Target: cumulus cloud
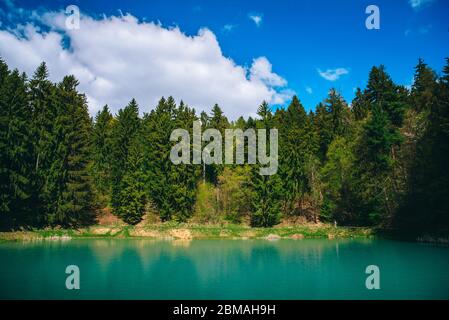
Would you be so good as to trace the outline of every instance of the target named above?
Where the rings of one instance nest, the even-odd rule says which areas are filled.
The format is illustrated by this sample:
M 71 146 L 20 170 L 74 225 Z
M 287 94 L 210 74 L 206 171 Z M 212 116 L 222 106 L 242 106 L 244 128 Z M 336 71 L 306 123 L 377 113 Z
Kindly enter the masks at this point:
M 312 94 L 313 93 L 313 89 L 309 86 L 308 85 L 305 89 L 308 94 Z
M 262 14 L 258 14 L 252 13 L 247 16 L 257 25 L 255 26 L 259 27 L 262 23 L 263 19 L 263 15 Z
M 272 64 L 264 57 L 255 58 L 250 68 L 236 64 L 231 58 L 224 57 L 216 37 L 213 32 L 206 28 L 199 30 L 196 35 L 188 36 L 178 28 L 167 28 L 152 22 L 142 22 L 130 14 L 118 17 L 112 16 L 98 19 L 85 15 L 81 16 L 80 29 L 70 30 L 65 29 L 65 16 L 63 12 L 48 12 L 39 16 L 40 23 L 51 28 L 46 32 L 35 22 L 19 27 L 0 30 L 0 56 L 12 67 L 16 67 L 31 75 L 41 61 L 47 61 L 52 81 L 60 81 L 64 75 L 73 74 L 80 80 L 80 91 L 86 93 L 91 114 L 99 110 L 104 104 L 108 104 L 114 112 L 123 107 L 134 97 L 139 103 L 142 111 L 148 111 L 156 105 L 161 96 L 172 96 L 178 100 L 182 99 L 189 105 L 199 110 L 209 111 L 213 103 L 218 103 L 230 118 L 234 119 L 241 115 L 253 115 L 263 99 L 272 104 L 282 104 L 290 98 L 293 92 L 288 89 L 286 80 L 272 71 Z
M 320 76 L 329 81 L 335 81 L 339 79 L 341 75 L 344 75 L 349 73 L 349 71 L 345 68 L 338 68 L 334 69 L 327 69 L 326 71 L 322 71 L 319 69 L 317 69 L 318 72 Z
M 412 8 L 416 10 L 418 10 L 426 6 L 431 4 L 435 0 L 409 0 L 409 3 Z
M 250 70 L 250 78 L 252 81 L 256 81 L 260 80 L 269 86 L 274 87 L 282 87 L 288 84 L 287 83 L 286 80 L 276 74 L 272 72 L 272 65 L 266 57 L 258 57 L 260 58 L 254 59 Z

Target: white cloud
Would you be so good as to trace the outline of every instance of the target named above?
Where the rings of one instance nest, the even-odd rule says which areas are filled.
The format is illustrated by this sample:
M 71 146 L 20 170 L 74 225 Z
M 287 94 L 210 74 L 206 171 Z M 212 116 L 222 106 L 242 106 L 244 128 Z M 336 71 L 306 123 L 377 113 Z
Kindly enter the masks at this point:
M 305 90 L 308 94 L 312 94 L 313 93 L 313 89 L 309 86 L 308 85 L 305 89 Z
M 258 28 L 262 23 L 263 19 L 263 15 L 261 14 L 249 14 L 248 16 L 256 25 Z
M 250 68 L 243 67 L 223 55 L 216 37 L 209 29 L 201 29 L 195 36 L 187 36 L 178 28 L 167 28 L 152 22 L 139 22 L 134 16 L 127 14 L 122 17 L 108 17 L 98 20 L 82 14 L 79 30 L 65 30 L 65 15 L 61 12 L 49 12 L 40 16 L 40 21 L 52 27 L 51 31 L 44 33 L 38 26 L 31 24 L 24 26 L 20 38 L 15 30 L 0 30 L 0 55 L 10 66 L 32 74 L 41 61 L 47 61 L 52 81 L 60 81 L 64 75 L 73 74 L 80 80 L 80 91 L 86 93 L 91 115 L 107 103 L 114 112 L 125 106 L 132 97 L 136 98 L 142 111 L 147 112 L 155 106 L 160 97 L 172 95 L 177 100 L 183 99 L 187 104 L 199 110 L 208 111 L 217 102 L 231 119 L 254 114 L 263 99 L 272 104 L 282 104 L 290 98 L 293 92 L 286 88 L 287 81 L 273 72 L 271 63 L 264 57 L 255 58 Z M 63 44 L 63 39 L 69 40 L 70 47 L 66 48 Z
M 258 57 L 260 58 L 254 59 L 250 71 L 250 80 L 255 81 L 259 80 L 263 82 L 267 85 L 271 87 L 282 87 L 288 84 L 287 83 L 286 80 L 276 74 L 272 72 L 272 64 L 268 61 L 266 57 Z
M 345 68 L 337 68 L 335 69 L 327 69 L 326 71 L 322 71 L 319 69 L 317 69 L 318 72 L 320 76 L 329 81 L 335 81 L 339 79 L 341 75 L 344 75 L 350 73 L 348 72 L 350 71 Z
M 229 33 L 233 31 L 237 28 L 237 25 L 233 24 L 225 24 L 222 29 L 223 32 L 225 33 Z
M 418 10 L 424 7 L 425 6 L 430 5 L 435 0 L 409 0 L 409 3 L 412 8 L 416 10 Z

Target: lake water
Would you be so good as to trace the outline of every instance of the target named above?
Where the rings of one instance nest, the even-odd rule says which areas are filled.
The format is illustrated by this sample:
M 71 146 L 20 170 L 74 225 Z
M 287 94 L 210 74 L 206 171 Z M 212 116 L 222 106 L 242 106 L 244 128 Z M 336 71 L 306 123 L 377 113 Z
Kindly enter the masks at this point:
M 216 240 L 170 241 L 103 239 L 59 242 L 0 243 L 0 299 L 216 299 L 432 299 L 449 299 L 449 248 L 383 240 L 287 240 L 272 241 L 260 240 Z M 67 265 L 77 265 L 80 270 L 80 290 L 67 290 L 65 286 L 66 276 L 65 270 Z M 380 270 L 380 290 L 367 290 L 365 284 L 366 277 L 365 270 L 368 265 L 377 265 Z

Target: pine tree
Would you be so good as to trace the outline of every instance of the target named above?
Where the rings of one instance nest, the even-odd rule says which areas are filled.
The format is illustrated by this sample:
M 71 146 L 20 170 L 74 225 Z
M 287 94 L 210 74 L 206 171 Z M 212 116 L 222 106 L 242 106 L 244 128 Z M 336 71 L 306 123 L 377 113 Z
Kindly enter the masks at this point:
M 210 128 L 218 130 L 221 134 L 223 139 L 225 136 L 225 129 L 229 128 L 229 123 L 228 119 L 224 115 L 222 109 L 216 103 L 213 108 L 207 125 L 204 126 L 204 130 Z M 218 176 L 222 174 L 225 165 L 215 164 L 207 165 L 205 167 L 206 180 L 216 185 L 218 181 Z
M 58 106 L 56 119 L 54 121 L 54 130 L 55 136 L 53 143 L 55 156 L 49 171 L 49 176 L 47 180 L 48 187 L 52 195 L 51 199 L 52 203 L 48 204 L 52 209 L 48 214 L 48 222 L 52 225 L 77 226 L 93 222 L 93 212 L 92 181 L 90 171 L 92 151 L 91 147 L 92 125 L 88 112 L 86 97 L 76 91 L 79 83 L 74 76 L 66 76 L 58 86 L 56 91 Z
M 150 199 L 159 212 L 162 222 L 171 219 L 175 212 L 171 206 L 169 195 L 171 191 L 168 174 L 172 164 L 169 157 L 171 148 L 170 135 L 175 128 L 173 120 L 174 118 L 175 107 L 173 99 L 168 102 L 165 98 L 161 98 L 156 108 L 144 116 L 143 123 L 143 135 L 144 139 L 143 143 L 144 153 L 146 156 L 144 164 L 144 170 L 146 178 L 146 182 L 145 187 Z
M 408 107 L 407 100 L 407 91 L 400 87 L 395 85 L 383 66 L 373 67 L 370 73 L 367 88 L 365 92 L 365 99 L 369 103 L 370 117 L 363 126 L 362 132 L 355 149 L 356 154 L 353 192 L 359 206 L 357 210 L 360 216 L 359 223 L 370 224 L 382 224 L 386 225 L 390 223 L 397 206 L 397 198 L 401 195 L 398 186 L 397 169 L 398 163 L 396 155 L 403 139 L 399 129 L 403 122 L 404 112 Z
M 418 141 L 413 165 L 409 173 L 408 190 L 394 222 L 396 228 L 415 237 L 427 232 L 435 234 L 449 230 L 449 176 L 447 168 L 447 161 L 449 155 L 449 57 L 443 71 L 443 75 L 436 86 L 432 81 L 426 81 L 422 86 L 418 85 L 415 92 L 431 92 L 431 87 L 435 89 L 431 95 L 435 98 L 420 100 L 426 103 L 431 101 L 428 119 L 428 125 L 424 134 Z M 418 109 L 425 110 L 429 107 L 425 104 Z
M 331 118 L 326 107 L 322 102 L 316 107 L 316 111 L 313 120 L 315 131 L 318 137 L 318 143 L 319 147 L 318 152 L 318 156 L 321 161 L 324 161 L 327 153 L 328 148 L 331 143 L 333 139 L 333 130 Z
M 121 196 L 123 186 L 122 182 L 126 174 L 130 172 L 132 163 L 128 162 L 131 146 L 135 144 L 141 128 L 141 121 L 139 117 L 138 104 L 133 98 L 128 105 L 123 109 L 119 110 L 116 122 L 114 124 L 112 132 L 112 154 L 111 164 L 112 162 L 111 179 L 112 186 L 111 195 L 111 203 L 114 213 L 120 216 L 120 209 L 122 197 Z
M 169 183 L 171 187 L 171 191 L 169 195 L 175 212 L 174 217 L 177 221 L 186 221 L 193 213 L 196 197 L 197 186 L 200 175 L 200 167 L 196 165 L 181 164 L 177 165 L 172 164 L 170 167 L 169 179 Z M 188 107 L 182 101 L 175 112 L 175 123 L 176 128 L 184 129 L 189 131 L 191 137 L 193 137 L 192 127 L 193 123 L 197 118 L 195 115 L 195 110 Z M 192 149 L 192 138 L 191 140 L 190 149 Z
M 112 114 L 111 114 L 107 105 L 105 105 L 102 110 L 97 113 L 93 129 L 93 156 L 94 160 L 93 167 L 93 172 L 96 190 L 104 197 L 109 197 L 111 189 L 111 171 L 113 166 L 112 159 L 113 142 L 112 139 L 112 132 L 114 120 Z
M 352 112 L 354 115 L 354 119 L 358 121 L 365 119 L 368 115 L 369 111 L 369 105 L 366 100 L 366 95 L 362 92 L 360 88 L 357 88 L 355 95 L 355 97 L 352 102 Z
M 308 164 L 316 154 L 318 147 L 316 134 L 312 126 L 312 119 L 308 117 L 303 107 L 298 98 L 294 96 L 291 103 L 284 114 L 277 122 L 283 123 L 281 134 L 280 151 L 280 168 L 279 173 L 282 178 L 283 183 L 284 205 L 284 209 L 285 213 L 290 214 L 301 212 L 301 205 L 305 196 L 310 190 Z
M 357 184 L 355 189 L 359 196 L 358 201 L 360 204 L 359 212 L 364 214 L 360 221 L 365 224 L 378 224 L 389 217 L 392 213 L 392 208 L 390 207 L 391 185 L 387 182 L 391 179 L 390 174 L 394 163 L 391 154 L 391 149 L 401 141 L 401 137 L 398 131 L 392 127 L 387 114 L 376 104 L 372 109 L 372 115 L 370 120 L 365 124 L 363 134 L 356 149 L 356 160 L 355 165 Z
M 384 66 L 382 64 L 381 66 L 372 68 L 369 77 L 368 83 L 365 92 L 366 99 L 371 106 L 371 108 L 378 106 L 379 107 L 388 114 L 389 119 L 394 126 L 398 127 L 402 125 L 404 116 L 404 112 L 407 108 L 407 98 L 406 96 L 407 92 L 401 87 L 395 85 L 386 71 Z
M 252 177 L 251 182 L 253 193 L 251 220 L 251 225 L 258 227 L 270 227 L 279 223 L 282 188 L 281 181 L 278 174 L 270 175 L 261 175 L 259 171 L 260 165 L 254 165 L 251 174 Z M 264 101 L 258 109 L 258 114 L 260 117 L 256 124 L 258 129 L 263 129 L 267 130 L 267 146 L 269 145 L 268 140 L 269 131 L 273 126 L 273 116 L 269 108 L 268 104 Z
M 351 125 L 351 119 L 350 110 L 347 104 L 340 94 L 335 89 L 331 89 L 325 101 L 317 106 L 315 116 L 313 117 L 315 130 L 317 133 L 319 141 L 319 150 L 318 155 L 321 160 L 324 161 L 329 146 L 337 136 L 348 136 L 350 133 Z
M 30 98 L 30 102 L 32 110 L 32 131 L 34 138 L 34 171 L 33 187 L 36 192 L 32 200 L 35 218 L 38 224 L 46 224 L 48 219 L 47 214 L 54 210 L 54 194 L 51 193 L 55 186 L 50 184 L 50 170 L 56 158 L 55 148 L 55 120 L 57 116 L 56 89 L 55 85 L 48 79 L 48 70 L 44 61 L 36 70 L 29 84 Z
M 337 136 L 347 136 L 349 132 L 350 126 L 350 111 L 348 106 L 341 95 L 334 89 L 330 89 L 328 97 L 325 101 L 326 108 L 331 120 L 332 132 L 332 140 Z
M 6 64 L 0 60 L 0 225 L 12 227 L 23 225 L 29 225 L 33 223 L 33 219 L 31 215 L 31 205 L 30 201 L 33 193 L 32 177 L 33 173 L 33 148 L 31 130 L 32 126 L 30 117 L 31 111 L 28 98 L 26 86 L 26 74 L 20 75 L 17 69 L 10 73 Z
M 143 216 L 145 213 L 145 206 L 147 201 L 147 197 L 145 191 L 145 178 L 142 165 L 144 158 L 140 144 L 136 139 L 129 149 L 126 161 L 127 165 L 127 170 L 124 174 L 122 180 L 121 180 L 116 202 L 117 204 L 114 211 L 121 219 L 127 223 L 135 225 L 141 221 Z
M 415 71 L 414 80 L 411 90 L 411 102 L 413 109 L 418 112 L 425 111 L 429 112 L 432 105 L 433 105 L 436 86 L 436 76 L 434 71 L 425 63 L 423 59 L 419 59 L 418 65 L 415 67 Z

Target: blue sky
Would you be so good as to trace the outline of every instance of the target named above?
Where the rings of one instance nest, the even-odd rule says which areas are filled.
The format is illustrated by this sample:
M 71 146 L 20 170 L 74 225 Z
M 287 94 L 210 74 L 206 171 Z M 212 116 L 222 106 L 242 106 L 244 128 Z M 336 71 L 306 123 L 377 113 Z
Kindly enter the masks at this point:
M 370 67 L 383 63 L 392 77 L 398 84 L 411 85 L 414 68 L 420 56 L 432 67 L 439 72 L 444 64 L 444 58 L 449 56 L 449 0 L 396 0 L 354 1 L 286 0 L 270 1 L 238 0 L 214 1 L 186 0 L 146 1 L 142 0 L 126 1 L 23 1 L 15 0 L 14 7 L 29 10 L 58 11 L 70 4 L 78 5 L 82 13 L 100 19 L 102 14 L 109 16 L 130 13 L 141 21 L 159 22 L 166 28 L 177 26 L 187 36 L 196 36 L 200 28 L 207 28 L 215 35 L 224 57 L 232 59 L 237 65 L 250 68 L 255 58 L 264 56 L 272 66 L 272 72 L 286 80 L 288 92 L 295 92 L 308 110 L 324 99 L 330 87 L 338 89 L 348 101 L 352 100 L 354 87 L 365 86 Z M 365 8 L 372 3 L 380 8 L 380 30 L 368 30 L 365 26 Z M 339 68 L 346 70 L 334 81 L 324 78 L 318 71 L 334 70 Z M 4 16 L 1 28 L 6 28 L 8 21 Z M 3 10 L 9 10 L 3 2 Z

